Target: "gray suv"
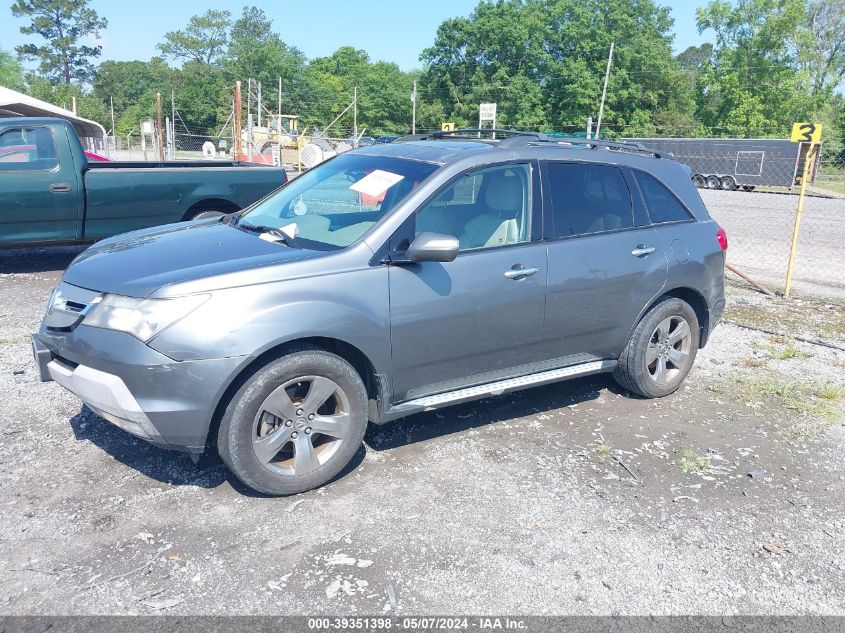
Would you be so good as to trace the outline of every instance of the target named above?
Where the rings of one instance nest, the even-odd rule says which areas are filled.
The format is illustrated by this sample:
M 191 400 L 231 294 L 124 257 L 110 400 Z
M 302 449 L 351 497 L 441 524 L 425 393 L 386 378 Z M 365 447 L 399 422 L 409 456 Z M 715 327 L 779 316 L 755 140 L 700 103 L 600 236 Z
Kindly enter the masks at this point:
M 628 391 L 652 399 L 677 390 L 723 312 L 726 235 L 711 219 L 684 166 L 641 146 L 597 141 L 553 141 L 540 134 L 509 133 L 482 140 L 470 131 L 402 139 L 345 153 L 309 171 L 241 213 L 134 232 L 101 241 L 76 257 L 53 294 L 33 346 L 42 379 L 60 383 L 106 420 L 161 447 L 186 451 L 196 457 L 215 449 L 232 472 L 250 488 L 272 495 L 295 494 L 324 484 L 339 474 L 360 448 L 367 425 L 509 391 L 607 371 Z

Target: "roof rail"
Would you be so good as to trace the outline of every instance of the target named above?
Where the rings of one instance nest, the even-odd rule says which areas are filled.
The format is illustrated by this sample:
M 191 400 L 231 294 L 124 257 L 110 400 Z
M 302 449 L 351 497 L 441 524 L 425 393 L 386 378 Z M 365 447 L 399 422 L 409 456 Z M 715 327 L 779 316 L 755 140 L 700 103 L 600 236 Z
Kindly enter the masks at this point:
M 572 138 L 570 139 L 553 139 L 549 142 L 560 145 L 575 145 L 588 147 L 590 149 L 606 149 L 612 151 L 617 151 L 630 153 L 651 155 L 656 158 L 663 158 L 666 154 L 650 149 L 639 143 L 619 141 L 607 141 L 595 139 L 588 139 Z
M 426 134 L 407 135 L 399 138 L 396 142 L 402 142 L 424 140 L 465 140 L 492 143 L 501 148 L 525 145 L 558 145 L 581 146 L 591 149 L 603 149 L 628 153 L 648 155 L 657 158 L 671 157 L 671 154 L 659 152 L 648 148 L 639 143 L 623 141 L 608 141 L 596 139 L 568 138 L 560 139 L 551 137 L 541 132 L 522 131 L 490 128 L 464 128 L 451 131 L 437 131 Z M 483 138 L 481 133 L 493 134 L 495 138 Z M 499 140 L 496 136 L 504 137 Z
M 520 138 L 530 137 L 537 141 L 546 141 L 548 138 L 545 134 L 538 132 L 491 128 L 462 128 L 457 130 L 436 132 L 432 134 L 432 138 L 453 138 L 451 137 L 465 138 L 470 134 L 475 134 L 479 136 L 475 137 L 468 137 L 484 140 L 500 140 L 495 137 L 503 135 L 506 139 L 515 137 Z M 479 135 L 483 133 L 488 134 L 493 134 L 493 138 L 484 139 Z

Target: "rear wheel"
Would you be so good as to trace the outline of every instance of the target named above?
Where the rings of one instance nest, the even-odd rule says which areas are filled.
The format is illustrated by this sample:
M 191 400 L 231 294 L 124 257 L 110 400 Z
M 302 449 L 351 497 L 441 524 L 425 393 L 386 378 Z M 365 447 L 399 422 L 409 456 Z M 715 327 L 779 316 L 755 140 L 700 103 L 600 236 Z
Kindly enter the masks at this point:
M 721 189 L 721 178 L 715 175 L 711 175 L 706 177 L 706 184 L 709 189 Z
M 692 178 L 695 187 L 700 188 L 704 188 L 706 185 L 706 181 L 705 177 L 700 174 L 695 174 Z
M 663 397 L 677 390 L 692 367 L 699 345 L 699 324 L 694 310 L 683 300 L 672 297 L 665 297 L 646 314 L 637 326 L 614 371 L 614 377 L 623 388 L 647 398 Z
M 264 366 L 253 374 L 233 397 L 222 418 L 218 436 L 218 449 L 222 459 L 237 478 L 254 490 L 271 495 L 297 494 L 323 485 L 332 479 L 350 462 L 361 445 L 367 424 L 367 396 L 363 382 L 352 366 L 340 357 L 319 349 L 300 348 Z
M 720 183 L 721 189 L 727 191 L 733 191 L 736 187 L 736 182 L 733 177 L 729 176 L 725 176 L 721 178 Z

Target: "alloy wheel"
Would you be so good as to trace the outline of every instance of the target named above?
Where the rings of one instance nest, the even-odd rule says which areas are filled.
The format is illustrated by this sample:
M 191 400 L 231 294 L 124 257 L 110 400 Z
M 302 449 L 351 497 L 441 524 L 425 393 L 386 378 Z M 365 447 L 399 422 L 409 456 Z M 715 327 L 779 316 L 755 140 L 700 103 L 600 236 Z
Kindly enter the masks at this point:
M 253 449 L 257 458 L 266 468 L 281 475 L 294 476 L 309 474 L 330 461 L 338 451 L 348 435 L 351 417 L 349 399 L 340 386 L 331 379 L 321 376 L 303 376 L 288 381 L 271 392 L 261 404 L 255 418 L 252 437 Z
M 660 322 L 652 334 L 647 347 L 645 363 L 648 375 L 657 385 L 664 386 L 671 382 L 684 373 L 690 362 L 690 356 L 692 341 L 692 334 L 688 322 L 681 316 L 673 315 Z

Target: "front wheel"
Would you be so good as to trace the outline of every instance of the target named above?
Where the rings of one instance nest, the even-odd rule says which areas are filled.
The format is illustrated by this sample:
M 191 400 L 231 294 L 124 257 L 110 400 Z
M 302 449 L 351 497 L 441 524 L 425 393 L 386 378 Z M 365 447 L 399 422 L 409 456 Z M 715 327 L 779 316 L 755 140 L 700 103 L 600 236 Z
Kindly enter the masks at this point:
M 361 445 L 367 424 L 367 394 L 361 378 L 350 364 L 340 357 L 320 349 L 298 348 L 257 370 L 234 395 L 222 418 L 218 436 L 218 450 L 222 459 L 237 478 L 252 489 L 271 495 L 288 495 L 300 493 L 320 486 L 331 480 L 350 462 Z
M 645 315 L 635 329 L 629 342 L 622 354 L 614 371 L 614 378 L 624 388 L 639 395 L 649 398 L 663 397 L 677 390 L 692 367 L 699 345 L 699 324 L 694 309 L 683 300 L 666 296 Z

